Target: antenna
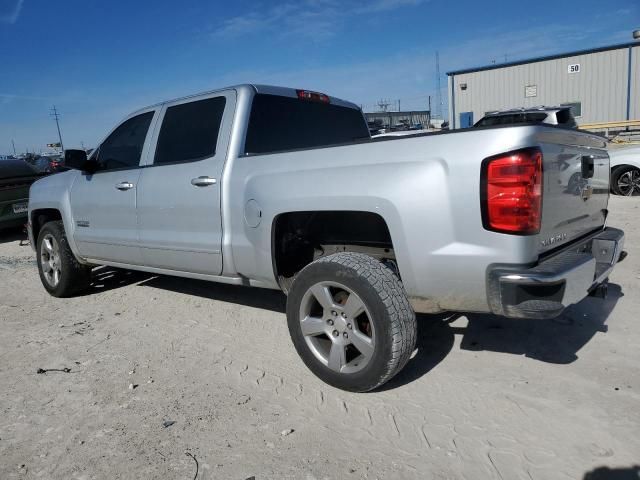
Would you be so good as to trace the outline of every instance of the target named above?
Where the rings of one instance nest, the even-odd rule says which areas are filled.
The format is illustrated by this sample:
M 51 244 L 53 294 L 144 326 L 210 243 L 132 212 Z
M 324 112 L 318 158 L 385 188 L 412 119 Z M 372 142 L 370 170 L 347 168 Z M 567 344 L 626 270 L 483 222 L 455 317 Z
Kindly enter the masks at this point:
M 59 138 L 60 148 L 63 153 L 64 149 L 61 134 L 59 123 L 59 114 L 56 109 L 55 104 L 52 109 L 52 113 L 50 115 L 54 117 L 56 122 Z
M 437 88 L 436 95 L 436 105 L 434 118 L 442 118 L 442 106 L 443 108 L 441 85 L 441 80 L 439 58 L 439 53 L 440 52 L 436 51 L 436 90 Z

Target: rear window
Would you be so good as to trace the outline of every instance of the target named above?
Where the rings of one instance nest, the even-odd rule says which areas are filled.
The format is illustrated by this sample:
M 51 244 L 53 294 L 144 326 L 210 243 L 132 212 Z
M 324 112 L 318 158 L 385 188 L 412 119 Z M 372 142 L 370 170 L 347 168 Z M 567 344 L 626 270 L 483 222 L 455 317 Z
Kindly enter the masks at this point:
M 254 96 L 244 150 L 248 154 L 256 154 L 295 149 L 300 149 L 351 142 L 357 140 L 369 138 L 369 130 L 360 110 L 341 106 L 274 95 L 260 94 Z
M 572 114 L 571 109 L 565 109 L 563 110 L 559 110 L 556 115 L 558 124 L 573 127 L 577 126 L 576 122 Z
M 31 176 L 35 175 L 37 172 L 33 167 L 26 162 L 22 160 L 0 160 L 0 179 L 14 178 L 18 177 Z
M 484 117 L 474 125 L 477 127 L 482 126 L 488 126 L 507 125 L 523 123 L 538 123 L 542 122 L 546 119 L 547 115 L 545 112 L 524 112 L 520 113 L 507 114 Z

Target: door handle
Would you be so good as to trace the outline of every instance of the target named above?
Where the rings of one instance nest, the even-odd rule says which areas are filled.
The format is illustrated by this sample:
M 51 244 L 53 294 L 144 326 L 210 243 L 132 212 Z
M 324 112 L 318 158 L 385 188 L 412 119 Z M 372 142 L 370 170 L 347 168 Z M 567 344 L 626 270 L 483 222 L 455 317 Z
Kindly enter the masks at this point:
M 134 187 L 134 186 L 132 183 L 128 182 L 120 182 L 115 185 L 115 188 L 119 190 L 124 191 L 128 190 Z
M 195 186 L 201 187 L 213 185 L 217 183 L 216 179 L 206 176 L 199 176 L 201 177 L 194 178 L 191 180 L 191 184 Z

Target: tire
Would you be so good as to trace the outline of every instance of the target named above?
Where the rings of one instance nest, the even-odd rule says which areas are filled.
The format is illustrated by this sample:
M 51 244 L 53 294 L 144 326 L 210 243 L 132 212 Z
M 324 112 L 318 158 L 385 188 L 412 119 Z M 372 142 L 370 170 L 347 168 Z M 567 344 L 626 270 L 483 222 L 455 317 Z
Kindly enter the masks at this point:
M 80 264 L 69 247 L 62 220 L 45 223 L 39 233 L 37 242 L 37 259 L 38 269 L 41 281 L 48 293 L 55 297 L 69 297 L 81 292 L 89 287 L 91 278 L 91 267 Z
M 611 175 L 611 187 L 613 192 L 618 195 L 627 196 L 633 196 L 640 195 L 640 169 L 632 166 L 623 166 L 615 168 Z
M 356 392 L 366 392 L 381 386 L 399 372 L 407 363 L 415 347 L 417 328 L 415 315 L 400 281 L 390 269 L 372 257 L 363 254 L 343 252 L 321 258 L 308 265 L 296 276 L 287 300 L 287 321 L 293 344 L 305 364 L 317 377 L 336 388 Z

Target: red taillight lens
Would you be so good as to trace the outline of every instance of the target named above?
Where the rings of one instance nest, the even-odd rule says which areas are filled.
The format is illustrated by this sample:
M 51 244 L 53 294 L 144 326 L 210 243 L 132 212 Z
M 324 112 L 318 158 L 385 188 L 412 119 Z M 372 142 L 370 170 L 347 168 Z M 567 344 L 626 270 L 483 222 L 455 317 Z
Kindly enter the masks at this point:
M 330 99 L 327 95 L 322 93 L 305 90 L 296 90 L 297 95 L 299 99 L 312 101 L 324 103 L 330 103 Z
M 529 148 L 486 159 L 483 164 L 482 187 L 483 222 L 486 229 L 504 233 L 523 234 L 535 234 L 539 232 L 541 223 L 542 203 L 542 154 L 540 150 L 535 148 Z

